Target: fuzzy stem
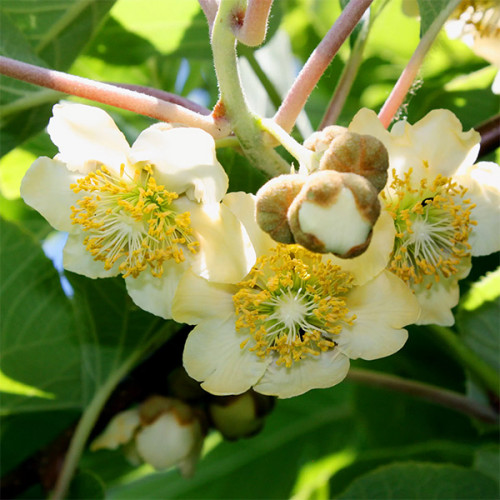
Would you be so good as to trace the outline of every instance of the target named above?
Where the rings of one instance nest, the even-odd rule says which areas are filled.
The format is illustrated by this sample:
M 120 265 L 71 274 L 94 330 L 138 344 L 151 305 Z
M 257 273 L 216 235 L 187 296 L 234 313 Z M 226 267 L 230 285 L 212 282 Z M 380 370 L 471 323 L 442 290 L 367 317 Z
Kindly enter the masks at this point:
M 241 4 L 240 0 L 221 0 L 219 10 L 213 26 L 212 40 L 213 58 L 220 89 L 219 108 L 228 119 L 235 134 L 238 138 L 242 149 L 253 165 L 272 176 L 290 172 L 290 168 L 287 162 L 276 153 L 264 140 L 262 131 L 259 126 L 259 119 L 249 108 L 243 93 L 236 58 L 236 40 L 232 30 L 234 22 L 239 18 Z
M 204 116 L 176 104 L 155 97 L 112 85 L 36 66 L 12 59 L 0 56 L 0 74 L 1 74 L 47 88 L 106 104 L 164 121 L 180 123 L 205 130 L 215 138 L 223 137 L 229 134 L 228 123 L 222 118 L 215 119 L 211 116 Z
M 198 0 L 199 3 L 206 17 L 209 28 L 210 34 L 212 31 L 213 25 L 217 12 L 219 5 L 218 0 Z
M 257 46 L 264 42 L 267 28 L 267 22 L 273 0 L 248 0 L 247 6 L 244 19 L 243 24 L 240 28 L 235 30 L 236 38 L 242 43 L 248 46 Z
M 438 339 L 459 362 L 465 368 L 486 388 L 498 396 L 500 392 L 500 381 L 498 375 L 494 369 L 484 361 L 462 341 L 458 335 L 450 329 L 446 327 L 435 325 L 429 325 L 428 327 Z
M 462 0 L 451 0 L 435 19 L 423 36 L 411 58 L 383 106 L 379 114 L 379 118 L 385 128 L 389 126 L 393 118 L 403 102 L 414 81 L 427 53 L 431 47 L 441 28 L 450 15 Z
M 349 380 L 362 383 L 367 385 L 391 390 L 418 397 L 439 405 L 455 410 L 482 421 L 490 423 L 494 423 L 498 421 L 498 414 L 488 407 L 474 401 L 461 394 L 452 391 L 427 384 L 410 380 L 406 380 L 398 376 L 374 372 L 362 369 L 351 369 L 347 376 Z
M 297 77 L 273 119 L 288 133 L 293 127 L 310 94 L 343 43 L 348 37 L 373 0 L 351 0 L 323 39 L 313 52 Z

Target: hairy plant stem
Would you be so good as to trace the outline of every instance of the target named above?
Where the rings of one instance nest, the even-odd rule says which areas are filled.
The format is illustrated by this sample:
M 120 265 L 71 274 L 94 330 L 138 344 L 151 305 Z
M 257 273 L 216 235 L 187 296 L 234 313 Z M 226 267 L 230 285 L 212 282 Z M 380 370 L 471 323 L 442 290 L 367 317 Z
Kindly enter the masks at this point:
M 264 42 L 267 26 L 267 22 L 273 0 L 248 0 L 242 26 L 236 29 L 235 32 L 237 39 L 242 43 L 249 46 L 257 46 Z
M 463 395 L 449 390 L 423 383 L 404 379 L 398 376 L 375 372 L 363 369 L 351 369 L 346 378 L 351 381 L 407 394 L 412 396 L 416 396 L 431 402 L 457 411 L 482 421 L 489 423 L 497 423 L 499 415 L 490 408 L 475 401 L 470 399 Z
M 422 37 L 416 49 L 407 65 L 400 76 L 394 87 L 379 113 L 379 119 L 386 129 L 390 124 L 404 100 L 414 81 L 427 53 L 431 47 L 441 28 L 451 14 L 462 0 L 450 0 L 446 6 L 438 15 Z
M 132 369 L 140 360 L 168 339 L 172 334 L 172 329 L 171 324 L 167 323 L 152 335 L 149 344 L 142 346 L 142 350 L 137 350 L 122 363 L 109 377 L 94 395 L 88 406 L 86 407 L 73 435 L 59 476 L 51 496 L 51 500 L 61 500 L 66 497 L 70 484 L 89 436 L 107 400 L 115 388 L 119 383 Z
M 500 380 L 498 375 L 495 370 L 484 361 L 462 341 L 458 335 L 450 329 L 446 327 L 435 325 L 429 325 L 428 327 L 432 332 L 451 354 L 464 368 L 468 370 L 475 379 L 487 389 L 498 396 L 500 392 Z
M 370 5 L 373 0 L 351 0 L 323 39 L 313 52 L 300 72 L 273 119 L 286 131 L 290 132 L 294 125 L 310 94 L 341 46 L 351 33 L 354 28 Z
M 205 130 L 215 138 L 223 137 L 229 134 L 228 123 L 222 118 L 215 118 L 211 116 L 205 116 L 174 103 L 163 100 L 153 96 L 108 84 L 40 67 L 5 57 L 0 56 L 0 74 L 75 96 L 82 97 L 97 102 L 114 106 L 164 121 L 180 123 Z
M 237 23 L 241 12 L 241 0 L 222 0 L 214 23 L 212 35 L 212 44 L 214 63 L 220 89 L 219 108 L 222 114 L 228 119 L 235 134 L 238 138 L 242 149 L 253 165 L 271 176 L 289 172 L 290 167 L 286 161 L 277 154 L 271 146 L 265 143 L 262 131 L 258 124 L 260 119 L 250 110 L 243 93 L 237 65 L 236 50 L 236 40 L 233 30 L 234 23 Z

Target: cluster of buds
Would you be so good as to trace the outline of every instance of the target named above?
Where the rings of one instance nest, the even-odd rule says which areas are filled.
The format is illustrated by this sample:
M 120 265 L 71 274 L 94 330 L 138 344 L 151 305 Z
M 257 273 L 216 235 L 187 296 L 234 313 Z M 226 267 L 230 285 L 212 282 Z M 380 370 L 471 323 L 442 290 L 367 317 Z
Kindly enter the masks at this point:
M 301 173 L 278 176 L 267 183 L 257 193 L 256 217 L 259 226 L 275 240 L 286 244 L 297 243 L 312 251 L 320 253 L 332 253 L 343 258 L 356 257 L 365 251 L 370 243 L 373 227 L 380 214 L 378 195 L 387 182 L 388 154 L 383 144 L 375 137 L 353 133 L 342 127 L 332 126 L 314 134 L 305 141 L 304 146 L 314 152 L 314 166 L 310 167 L 308 176 Z
M 182 367 L 171 372 L 168 382 L 170 397 L 154 394 L 137 407 L 121 412 L 114 416 L 105 429 L 91 444 L 91 450 L 96 451 L 102 449 L 121 449 L 129 461 L 134 465 L 146 463 L 158 470 L 163 470 L 176 466 L 184 477 L 191 476 L 201 453 L 205 436 L 211 428 L 218 430 L 225 439 L 231 441 L 253 436 L 263 428 L 266 416 L 273 408 L 275 398 L 258 394 L 251 390 L 239 395 L 229 396 L 214 396 L 202 390 L 200 384 L 189 377 Z

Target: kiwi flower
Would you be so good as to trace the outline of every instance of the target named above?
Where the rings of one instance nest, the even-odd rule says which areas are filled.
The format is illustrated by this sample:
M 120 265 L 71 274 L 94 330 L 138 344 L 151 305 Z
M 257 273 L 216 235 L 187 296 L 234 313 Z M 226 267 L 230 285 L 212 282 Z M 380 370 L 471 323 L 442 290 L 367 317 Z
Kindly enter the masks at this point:
M 244 229 L 235 216 L 221 202 L 228 185 L 228 177 L 216 158 L 214 141 L 210 135 L 199 129 L 156 124 L 143 131 L 131 147 L 110 116 L 99 108 L 77 104 L 62 103 L 55 106 L 48 127 L 50 137 L 60 152 L 55 158 L 40 157 L 34 162 L 23 179 L 21 193 L 26 203 L 42 214 L 55 229 L 70 233 L 62 255 L 65 269 L 93 278 L 123 275 L 130 296 L 141 308 L 165 318 L 171 318 L 171 301 L 180 277 L 189 268 L 199 275 L 222 282 L 238 282 L 254 264 L 255 255 Z M 225 256 L 224 266 L 219 265 L 222 252 Z
M 390 254 L 385 238 L 378 239 L 385 231 L 375 231 L 369 250 L 359 257 L 347 260 L 328 254 L 313 253 L 296 244 L 286 245 L 277 243 L 256 224 L 255 217 L 255 197 L 242 193 L 230 193 L 223 202 L 243 221 L 256 250 L 257 261 L 247 276 L 236 285 L 210 282 L 190 272 L 185 273 L 180 282 L 173 303 L 173 316 L 176 321 L 196 325 L 187 338 L 183 356 L 184 366 L 190 376 L 201 382 L 204 389 L 216 395 L 240 394 L 252 388 L 259 393 L 285 398 L 295 396 L 314 388 L 330 387 L 342 381 L 348 372 L 350 359 L 359 358 L 370 360 L 393 354 L 403 346 L 408 334 L 402 327 L 417 320 L 419 308 L 415 298 L 401 279 L 384 269 Z M 377 223 L 386 224 L 388 219 L 383 218 Z
M 363 108 L 354 118 L 349 127 L 354 132 L 373 135 L 383 142 L 389 153 L 389 177 L 386 187 L 381 193 L 383 209 L 392 216 L 396 231 L 393 253 L 388 269 L 405 281 L 415 293 L 422 309 L 419 324 L 436 324 L 450 326 L 455 322 L 451 310 L 459 301 L 458 281 L 467 276 L 471 267 L 471 256 L 481 256 L 500 250 L 500 233 L 497 228 L 500 217 L 500 167 L 491 161 L 474 164 L 478 154 L 480 137 L 474 129 L 464 132 L 458 118 L 448 110 L 434 110 L 412 126 L 403 120 L 395 124 L 388 133 L 373 112 Z

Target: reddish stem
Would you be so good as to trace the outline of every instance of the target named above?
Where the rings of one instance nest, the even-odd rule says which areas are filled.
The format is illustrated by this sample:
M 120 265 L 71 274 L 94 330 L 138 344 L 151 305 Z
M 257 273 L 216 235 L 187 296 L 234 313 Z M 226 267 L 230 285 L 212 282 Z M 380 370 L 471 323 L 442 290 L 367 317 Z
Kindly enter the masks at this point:
M 268 19 L 273 0 L 248 0 L 247 8 L 245 14 L 242 26 L 235 30 L 235 34 L 238 40 L 248 46 L 258 46 L 264 41 L 266 33 Z
M 53 70 L 48 69 L 0 56 L 0 74 L 65 93 L 142 114 L 159 120 L 178 123 L 203 129 L 209 133 L 215 138 L 219 138 L 227 136 L 229 132 L 229 126 L 226 120 L 222 118 L 218 119 L 202 115 L 184 107 L 153 96 L 130 90 Z
M 341 46 L 351 33 L 354 28 L 370 5 L 373 0 L 351 0 L 323 39 L 313 52 L 299 74 L 284 100 L 281 106 L 275 115 L 274 119 L 282 128 L 288 132 L 292 129 L 299 114 L 303 108 L 310 94 Z

